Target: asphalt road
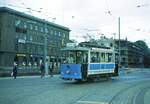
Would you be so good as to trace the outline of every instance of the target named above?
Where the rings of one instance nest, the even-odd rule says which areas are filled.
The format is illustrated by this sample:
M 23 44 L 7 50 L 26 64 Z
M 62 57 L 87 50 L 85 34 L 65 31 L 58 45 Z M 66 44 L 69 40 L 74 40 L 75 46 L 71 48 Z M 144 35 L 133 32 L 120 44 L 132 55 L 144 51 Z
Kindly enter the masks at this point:
M 150 71 L 145 70 L 147 71 L 138 71 L 126 74 L 124 72 L 120 74 L 120 76 L 116 78 L 113 78 L 108 80 L 104 79 L 96 81 L 90 82 L 76 83 L 78 82 L 64 81 L 58 77 L 60 76 L 58 75 L 53 76 L 55 77 L 46 77 L 42 79 L 38 76 L 32 77 L 18 77 L 17 79 L 7 78 L 0 78 L 0 104 L 149 104 L 150 100 Z

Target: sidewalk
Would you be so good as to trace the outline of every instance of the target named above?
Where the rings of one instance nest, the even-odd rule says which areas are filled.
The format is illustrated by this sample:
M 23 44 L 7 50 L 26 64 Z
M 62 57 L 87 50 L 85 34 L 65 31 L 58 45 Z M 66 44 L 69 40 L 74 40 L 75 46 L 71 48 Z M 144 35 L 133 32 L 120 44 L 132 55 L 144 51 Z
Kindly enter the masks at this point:
M 17 79 L 26 78 L 41 78 L 41 76 L 40 75 L 36 75 L 34 76 L 17 76 Z M 0 80 L 5 79 L 13 79 L 13 77 L 0 77 Z M 45 75 L 43 79 L 46 78 L 51 78 L 51 76 L 49 75 Z M 60 77 L 60 74 L 56 74 L 54 75 L 52 76 L 54 77 Z

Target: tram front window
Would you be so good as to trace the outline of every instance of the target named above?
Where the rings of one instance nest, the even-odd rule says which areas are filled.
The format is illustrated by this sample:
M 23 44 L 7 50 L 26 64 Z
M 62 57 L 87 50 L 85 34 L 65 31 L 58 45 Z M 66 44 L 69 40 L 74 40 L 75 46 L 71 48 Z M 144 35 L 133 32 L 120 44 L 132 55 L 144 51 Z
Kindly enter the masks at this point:
M 88 55 L 86 51 L 78 51 L 76 55 L 76 63 L 87 63 L 88 61 Z
M 70 53 L 69 54 L 69 55 L 66 60 L 66 63 L 74 63 L 75 59 L 74 53 L 72 52 Z
M 88 56 L 87 52 L 81 51 L 71 51 L 70 53 L 69 51 L 69 56 L 67 57 L 65 63 L 73 63 L 77 64 L 86 63 L 88 62 Z
M 67 59 L 67 63 L 74 63 L 74 61 L 73 57 L 68 57 Z

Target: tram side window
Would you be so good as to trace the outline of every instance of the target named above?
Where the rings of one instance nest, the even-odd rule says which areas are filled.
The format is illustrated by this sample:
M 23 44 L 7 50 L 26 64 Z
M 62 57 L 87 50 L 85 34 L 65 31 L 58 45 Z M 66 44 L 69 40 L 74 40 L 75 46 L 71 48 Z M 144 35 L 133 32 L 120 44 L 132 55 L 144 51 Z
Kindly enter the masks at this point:
M 88 61 L 88 53 L 86 52 L 82 52 L 82 63 L 87 63 Z
M 92 63 L 96 63 L 100 62 L 100 53 L 98 52 L 91 52 L 91 61 Z
M 112 53 L 101 53 L 101 62 L 112 62 Z
M 81 63 L 82 59 L 81 60 L 82 55 L 81 57 L 82 53 L 80 51 L 76 53 L 76 63 Z
M 94 53 L 92 51 L 91 54 L 91 62 L 95 62 L 96 61 L 96 57 Z
M 101 60 L 99 61 L 104 62 L 105 62 L 105 53 L 101 53 Z
M 99 52 L 95 53 L 97 54 L 97 62 L 100 62 L 100 59 L 101 57 Z
M 108 53 L 105 53 L 105 62 L 108 62 Z
M 112 53 L 108 53 L 108 62 L 112 62 L 113 61 L 112 57 Z

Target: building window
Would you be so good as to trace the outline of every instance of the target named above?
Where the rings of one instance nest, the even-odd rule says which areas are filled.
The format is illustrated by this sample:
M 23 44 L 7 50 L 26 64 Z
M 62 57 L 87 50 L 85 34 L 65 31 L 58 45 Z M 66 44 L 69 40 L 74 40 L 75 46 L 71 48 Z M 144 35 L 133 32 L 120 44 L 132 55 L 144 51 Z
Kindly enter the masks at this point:
M 27 53 L 31 52 L 30 51 L 30 47 L 31 46 L 27 45 Z
M 30 29 L 32 30 L 33 29 L 33 25 L 31 23 L 30 25 Z
M 44 50 L 43 46 L 41 46 L 40 49 L 40 54 L 43 54 L 44 53 L 43 49 Z
M 61 32 L 58 32 L 58 36 L 60 37 L 61 36 Z
M 16 27 L 16 32 L 21 33 L 27 34 L 25 33 L 27 33 L 27 29 L 23 29 L 23 28 Z
M 45 28 L 45 33 L 48 33 L 48 28 Z
M 50 32 L 51 36 L 53 34 L 53 30 L 51 30 Z
M 33 39 L 31 35 L 30 38 L 31 43 Z
M 64 39 L 66 36 L 64 32 L 63 35 Z
M 37 31 L 38 30 L 38 26 L 35 26 L 35 30 Z
M 36 48 L 37 50 L 36 45 L 33 45 L 32 49 L 33 47 L 33 53 L 37 54 Z
M 43 27 L 41 27 L 40 31 L 43 32 Z
M 15 26 L 19 26 L 19 25 L 21 22 L 21 20 L 15 20 Z
M 27 38 L 25 34 L 24 37 L 25 42 Z
M 44 37 L 42 36 L 39 37 L 39 42 L 42 43 L 44 43 Z
M 23 46 L 23 51 L 26 52 L 27 50 L 27 45 L 25 43 Z
M 27 25 L 24 21 L 24 28 L 27 28 Z
M 57 35 L 57 31 L 55 31 L 54 35 Z

